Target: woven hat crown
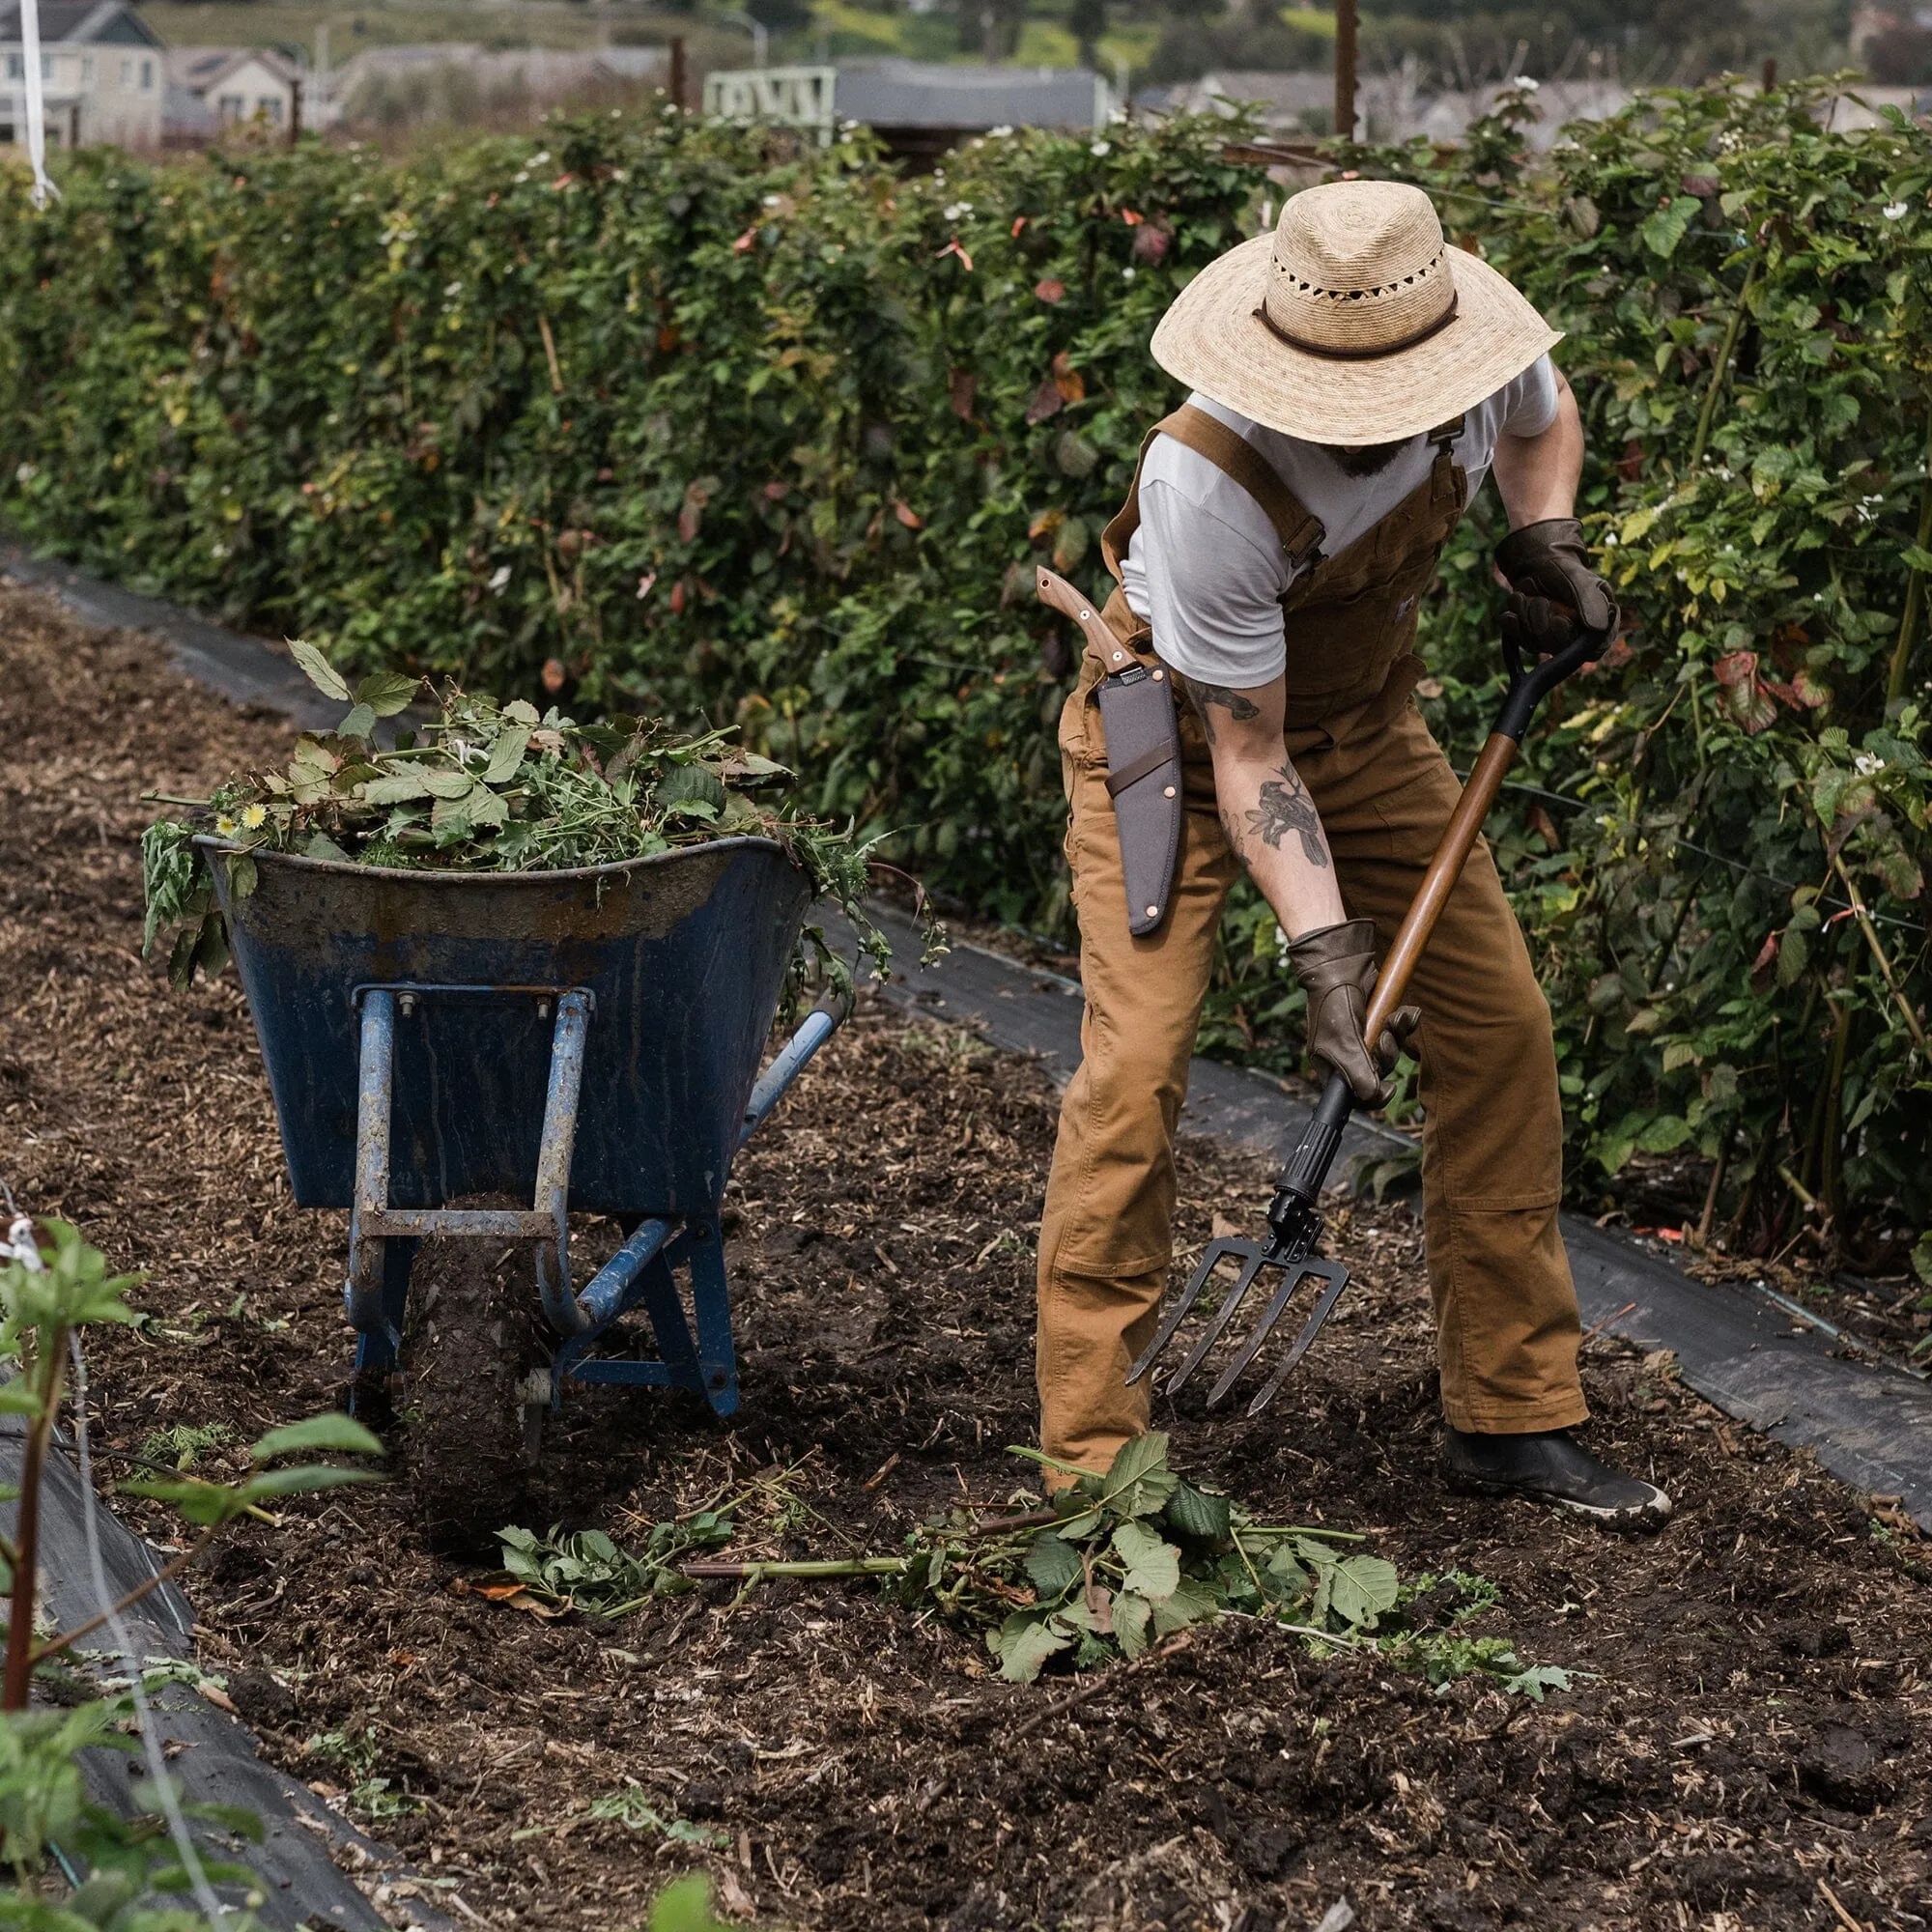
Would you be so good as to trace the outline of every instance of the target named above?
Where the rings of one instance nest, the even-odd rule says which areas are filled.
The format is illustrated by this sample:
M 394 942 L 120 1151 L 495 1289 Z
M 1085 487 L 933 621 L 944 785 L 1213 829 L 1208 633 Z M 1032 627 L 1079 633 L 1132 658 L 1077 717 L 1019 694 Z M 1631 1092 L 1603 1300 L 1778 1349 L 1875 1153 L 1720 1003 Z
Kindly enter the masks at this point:
M 1270 328 L 1294 346 L 1319 354 L 1352 359 L 1390 355 L 1418 343 L 1446 326 L 1456 311 L 1456 288 L 1446 261 L 1442 228 L 1427 194 L 1408 185 L 1367 181 L 1332 183 L 1305 189 L 1287 200 L 1276 231 L 1261 312 Z

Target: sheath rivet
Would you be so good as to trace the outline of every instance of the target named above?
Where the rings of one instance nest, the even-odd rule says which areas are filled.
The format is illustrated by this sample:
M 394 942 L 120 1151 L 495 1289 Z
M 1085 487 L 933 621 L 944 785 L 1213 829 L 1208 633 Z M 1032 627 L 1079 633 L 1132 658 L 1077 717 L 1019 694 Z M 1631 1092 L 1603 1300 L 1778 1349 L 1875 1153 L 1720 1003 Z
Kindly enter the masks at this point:
M 1151 905 L 1147 907 L 1147 917 L 1151 918 L 1157 917 L 1159 913 L 1159 907 L 1156 905 Z
M 1156 668 L 1151 673 L 1153 680 L 1158 681 L 1162 679 L 1163 673 L 1162 669 Z
M 1164 788 L 1164 796 L 1171 799 L 1176 796 L 1176 787 L 1170 785 Z

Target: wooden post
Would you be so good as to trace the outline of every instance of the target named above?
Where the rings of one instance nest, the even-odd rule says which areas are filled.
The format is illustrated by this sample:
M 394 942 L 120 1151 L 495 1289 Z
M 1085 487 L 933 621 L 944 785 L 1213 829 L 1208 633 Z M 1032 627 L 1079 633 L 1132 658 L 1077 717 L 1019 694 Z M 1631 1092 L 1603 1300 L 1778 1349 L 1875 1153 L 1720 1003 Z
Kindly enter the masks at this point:
M 686 106 L 687 71 L 686 43 L 682 36 L 672 36 L 669 42 L 669 95 L 672 104 L 682 111 Z
M 77 151 L 81 144 L 81 103 L 76 100 L 70 104 L 69 124 L 69 151 Z
M 1334 133 L 1339 138 L 1353 141 L 1356 131 L 1356 75 L 1357 0 L 1336 0 L 1336 52 L 1335 57 Z
M 1776 89 L 1777 72 L 1777 63 L 1776 57 L 1769 56 L 1764 59 L 1762 69 L 1762 90 L 1768 94 Z
M 292 76 L 291 85 L 290 115 L 287 145 L 292 149 L 298 146 L 301 130 L 302 84 L 300 74 Z

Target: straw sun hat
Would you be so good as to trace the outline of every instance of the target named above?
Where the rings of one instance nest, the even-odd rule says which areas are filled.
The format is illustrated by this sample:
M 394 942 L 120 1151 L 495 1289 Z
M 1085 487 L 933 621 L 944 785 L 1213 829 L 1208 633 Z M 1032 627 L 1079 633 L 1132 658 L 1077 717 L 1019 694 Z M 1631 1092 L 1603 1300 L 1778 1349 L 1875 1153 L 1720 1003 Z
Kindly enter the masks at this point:
M 1477 257 L 1446 244 L 1435 209 L 1422 189 L 1397 183 L 1359 181 L 1311 186 L 1288 199 L 1275 231 L 1239 244 L 1198 274 L 1163 316 L 1152 339 L 1152 355 L 1164 370 L 1208 397 L 1279 432 L 1311 441 L 1356 446 L 1398 440 L 1442 424 L 1502 387 L 1562 338 L 1511 284 Z

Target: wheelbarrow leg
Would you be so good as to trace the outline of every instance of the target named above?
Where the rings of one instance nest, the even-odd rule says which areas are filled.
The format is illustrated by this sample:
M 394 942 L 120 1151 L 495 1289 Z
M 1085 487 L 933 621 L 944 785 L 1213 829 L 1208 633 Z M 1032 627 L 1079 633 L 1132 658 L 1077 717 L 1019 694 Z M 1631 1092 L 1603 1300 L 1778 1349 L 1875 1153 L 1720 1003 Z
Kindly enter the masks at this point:
M 702 1394 L 705 1384 L 697 1349 L 685 1317 L 672 1269 L 667 1255 L 660 1253 L 639 1277 L 639 1295 L 658 1342 L 660 1352 L 674 1384 Z
M 419 1241 L 411 1237 L 391 1237 L 384 1242 L 382 1299 L 383 1318 L 390 1333 L 400 1334 L 405 1326 L 411 1271 Z M 355 1412 L 357 1391 L 390 1373 L 396 1365 L 396 1349 L 385 1332 L 364 1331 L 358 1335 L 350 1404 L 351 1413 Z
M 391 1361 L 401 1343 L 400 1321 L 390 1319 L 385 1291 L 388 1282 L 387 1240 L 365 1231 L 365 1223 L 379 1220 L 388 1208 L 391 1135 L 391 1105 L 395 1027 L 395 996 L 385 989 L 371 989 L 362 1006 L 358 1068 L 358 1108 L 355 1178 L 345 1302 L 348 1320 L 360 1336 L 376 1340 L 388 1350 Z
M 703 1393 L 717 1416 L 725 1417 L 734 1412 L 739 1403 L 737 1368 L 731 1328 L 727 1281 L 723 1244 L 716 1219 L 695 1221 L 690 1231 L 690 1257 Z

